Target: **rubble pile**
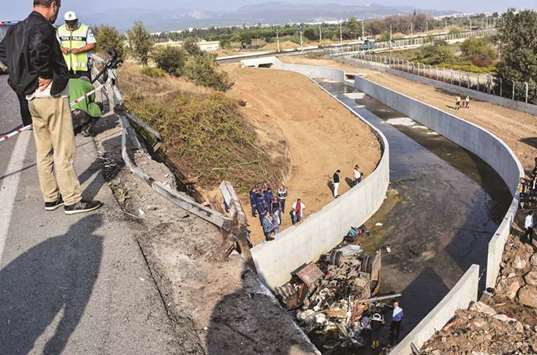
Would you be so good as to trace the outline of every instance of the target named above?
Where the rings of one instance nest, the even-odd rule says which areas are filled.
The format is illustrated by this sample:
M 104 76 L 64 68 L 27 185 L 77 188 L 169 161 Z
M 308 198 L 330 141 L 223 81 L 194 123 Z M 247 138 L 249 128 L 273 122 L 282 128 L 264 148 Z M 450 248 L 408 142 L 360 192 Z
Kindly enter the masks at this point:
M 534 247 L 528 244 L 523 243 L 517 237 L 513 237 L 508 240 L 506 245 L 501 266 L 501 272 L 495 290 L 495 296 L 498 301 L 510 300 L 532 308 L 537 308 L 537 253 L 535 253 Z
M 340 353 L 341 349 L 357 348 L 365 346 L 370 342 L 372 328 L 380 328 L 384 323 L 384 311 L 385 305 L 371 298 L 378 289 L 381 263 L 381 252 L 379 251 L 374 258 L 363 254 L 360 246 L 353 244 L 342 245 L 331 252 L 322 256 L 317 264 L 309 264 L 296 271 L 291 282 L 275 290 L 281 302 L 289 309 L 294 309 L 297 322 L 304 330 L 323 353 L 331 352 Z M 391 295 L 379 299 L 391 299 Z
M 445 326 L 443 330 L 439 332 L 424 345 L 421 350 L 423 354 L 441 355 L 476 354 L 528 354 L 537 353 L 537 328 L 523 323 L 504 314 L 498 314 L 492 307 L 480 302 L 472 304 L 469 310 L 458 311 L 452 321 Z

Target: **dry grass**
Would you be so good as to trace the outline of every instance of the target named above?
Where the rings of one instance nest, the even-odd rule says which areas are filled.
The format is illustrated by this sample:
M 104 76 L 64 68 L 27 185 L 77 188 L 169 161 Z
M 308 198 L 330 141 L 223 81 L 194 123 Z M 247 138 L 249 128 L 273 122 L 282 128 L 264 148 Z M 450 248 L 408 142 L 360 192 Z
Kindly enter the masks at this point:
M 167 76 L 160 78 L 145 77 L 137 66 L 127 65 L 121 71 L 122 89 L 126 95 L 126 101 L 128 109 L 157 129 L 162 134 L 164 141 L 164 152 L 179 173 L 189 181 L 196 181 L 201 188 L 207 191 L 212 190 L 223 180 L 231 181 L 238 191 L 245 192 L 258 181 L 270 181 L 276 184 L 281 180 L 286 162 L 280 159 L 272 159 L 258 144 L 257 135 L 252 125 L 240 115 L 238 102 L 208 88 L 202 88 L 184 79 Z

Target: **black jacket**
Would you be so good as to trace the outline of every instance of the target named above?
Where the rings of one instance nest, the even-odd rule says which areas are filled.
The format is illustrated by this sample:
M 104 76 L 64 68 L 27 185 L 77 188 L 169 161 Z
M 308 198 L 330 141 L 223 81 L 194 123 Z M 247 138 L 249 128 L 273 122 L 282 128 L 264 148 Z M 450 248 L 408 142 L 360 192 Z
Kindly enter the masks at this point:
M 10 86 L 20 95 L 31 95 L 38 87 L 38 78 L 52 79 L 51 95 L 58 95 L 66 88 L 68 81 L 68 70 L 56 37 L 56 30 L 49 21 L 37 12 L 32 12 L 27 18 L 9 29 L 4 39 L 0 44 L 0 59 L 8 68 Z

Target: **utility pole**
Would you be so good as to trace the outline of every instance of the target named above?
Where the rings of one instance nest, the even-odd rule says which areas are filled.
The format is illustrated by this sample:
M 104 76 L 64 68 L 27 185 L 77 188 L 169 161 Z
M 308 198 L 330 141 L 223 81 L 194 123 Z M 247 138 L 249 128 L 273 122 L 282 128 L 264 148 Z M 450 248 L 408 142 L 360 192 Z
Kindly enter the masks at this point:
M 343 38 L 342 27 L 342 20 L 339 25 L 340 29 L 340 44 L 344 43 L 343 42 Z
M 389 44 L 390 52 L 391 54 L 392 46 L 392 24 L 390 24 L 389 40 Z
M 362 39 L 361 37 L 362 41 L 363 41 L 365 37 L 365 27 L 364 23 L 365 19 L 363 19 L 361 23 L 362 27 L 362 37 L 361 35 Z
M 319 47 L 322 47 L 322 23 L 320 23 L 319 26 Z
M 410 25 L 410 35 L 413 36 L 413 22 L 411 22 Z
M 280 50 L 280 46 L 279 33 L 279 29 L 276 29 L 277 45 L 277 51 L 279 54 Z

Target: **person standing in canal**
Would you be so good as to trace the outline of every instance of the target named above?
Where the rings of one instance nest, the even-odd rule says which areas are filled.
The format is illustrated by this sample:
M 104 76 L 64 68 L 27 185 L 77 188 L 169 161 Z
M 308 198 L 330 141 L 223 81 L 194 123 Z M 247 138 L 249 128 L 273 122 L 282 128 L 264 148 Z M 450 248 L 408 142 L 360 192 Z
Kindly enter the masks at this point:
M 257 217 L 257 187 L 253 187 L 255 188 L 252 188 L 249 195 L 251 208 L 252 217 Z
M 528 242 L 531 246 L 533 243 L 533 237 L 534 219 L 533 221 L 534 212 L 532 211 L 531 210 L 525 218 L 525 219 L 524 228 L 525 226 L 524 242 Z
M 401 323 L 404 315 L 403 309 L 400 307 L 399 302 L 395 301 L 393 306 L 394 308 L 393 307 L 392 319 L 390 327 L 390 340 L 392 344 L 394 344 L 399 341 Z
M 456 98 L 456 108 L 454 109 L 459 110 L 461 106 L 461 97 L 457 95 Z
M 353 170 L 353 186 L 355 186 L 360 183 L 362 179 L 362 175 L 363 175 L 358 165 L 355 165 L 354 169 Z
M 333 194 L 334 198 L 336 198 L 340 195 L 338 195 L 338 191 L 340 183 L 340 175 L 341 171 L 338 169 L 333 175 L 332 184 L 333 182 Z
M 465 101 L 465 108 L 467 109 L 471 108 L 469 107 L 470 103 L 470 97 L 468 96 L 466 96 Z

